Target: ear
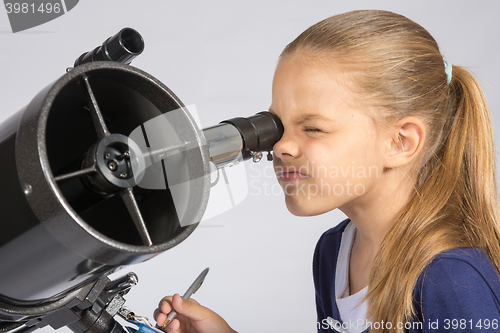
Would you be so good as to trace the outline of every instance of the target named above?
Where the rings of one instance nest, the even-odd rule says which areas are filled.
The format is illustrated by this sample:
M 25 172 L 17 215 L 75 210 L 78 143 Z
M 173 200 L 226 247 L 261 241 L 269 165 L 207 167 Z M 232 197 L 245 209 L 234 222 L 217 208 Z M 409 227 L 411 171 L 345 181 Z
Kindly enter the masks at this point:
M 422 149 L 424 142 L 425 142 L 426 130 L 424 123 L 418 118 L 409 116 L 398 120 L 393 126 L 392 136 L 388 139 L 390 139 L 389 147 L 385 156 L 386 160 L 384 165 L 388 168 L 396 168 L 406 165 L 415 159 L 419 154 Z

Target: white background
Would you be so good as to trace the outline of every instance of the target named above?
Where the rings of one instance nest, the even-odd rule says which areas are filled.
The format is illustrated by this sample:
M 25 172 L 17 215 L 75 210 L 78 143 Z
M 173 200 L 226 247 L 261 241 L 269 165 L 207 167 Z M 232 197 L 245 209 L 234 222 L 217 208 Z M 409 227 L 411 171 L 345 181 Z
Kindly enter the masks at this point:
M 496 1 L 445 0 L 393 1 L 262 0 L 244 1 L 227 0 L 195 1 L 82 0 L 73 10 L 51 22 L 24 32 L 12 34 L 5 10 L 0 9 L 0 122 L 27 104 L 40 90 L 63 74 L 79 55 L 101 44 L 103 40 L 129 25 L 141 33 L 146 43 L 145 52 L 131 64 L 156 77 L 174 91 L 185 104 L 196 104 L 203 128 L 236 116 L 248 116 L 268 108 L 271 102 L 271 82 L 277 59 L 283 47 L 309 26 L 326 17 L 354 9 L 386 9 L 405 15 L 426 27 L 438 42 L 445 57 L 451 63 L 466 66 L 474 72 L 483 86 L 497 122 L 500 108 L 500 25 L 499 21 L 500 3 Z M 201 270 L 208 266 L 211 270 L 203 286 L 195 296 L 197 300 L 222 315 L 239 332 L 313 332 L 316 320 L 311 265 L 314 246 L 321 233 L 346 218 L 339 210 L 317 217 L 305 218 L 294 217 L 287 210 L 272 173 L 257 175 L 271 164 L 263 160 L 259 165 L 246 164 L 250 192 L 242 203 L 225 213 L 202 222 L 199 228 L 183 243 L 147 262 L 127 268 L 121 272 L 134 271 L 139 275 L 140 283 L 127 296 L 127 305 L 137 313 L 151 317 L 160 297 L 178 292 L 182 294 Z M 259 196 L 254 186 L 263 189 Z

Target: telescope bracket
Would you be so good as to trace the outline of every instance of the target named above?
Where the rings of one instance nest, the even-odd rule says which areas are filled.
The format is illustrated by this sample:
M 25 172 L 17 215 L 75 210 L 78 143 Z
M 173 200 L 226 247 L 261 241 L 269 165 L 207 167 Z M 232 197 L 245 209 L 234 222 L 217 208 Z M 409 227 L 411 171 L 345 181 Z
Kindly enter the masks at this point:
M 24 326 L 15 332 L 29 332 L 49 325 L 55 330 L 66 326 L 76 333 L 104 333 L 111 332 L 116 324 L 113 317 L 121 311 L 126 301 L 123 297 L 138 281 L 137 277 L 134 273 L 130 273 L 125 276 L 116 280 L 112 281 L 106 276 L 101 276 L 95 283 L 87 285 L 60 299 L 36 307 L 15 305 L 0 302 L 0 321 L 15 322 L 24 322 Z

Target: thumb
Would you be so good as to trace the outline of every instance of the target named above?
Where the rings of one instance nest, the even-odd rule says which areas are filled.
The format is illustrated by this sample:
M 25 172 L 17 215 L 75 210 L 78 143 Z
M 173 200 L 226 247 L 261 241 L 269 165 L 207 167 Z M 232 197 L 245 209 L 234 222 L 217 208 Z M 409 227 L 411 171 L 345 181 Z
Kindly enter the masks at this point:
M 183 300 L 179 294 L 175 294 L 172 299 L 172 305 L 176 312 L 185 316 L 192 320 L 198 321 L 203 320 L 210 316 L 211 310 L 204 307 L 194 300 L 193 299 Z

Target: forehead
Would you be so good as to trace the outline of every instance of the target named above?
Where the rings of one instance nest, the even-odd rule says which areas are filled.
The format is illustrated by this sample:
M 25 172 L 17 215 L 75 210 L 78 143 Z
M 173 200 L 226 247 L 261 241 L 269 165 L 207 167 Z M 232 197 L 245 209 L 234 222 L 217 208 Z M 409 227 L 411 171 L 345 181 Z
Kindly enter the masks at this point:
M 273 82 L 273 98 L 271 110 L 281 117 L 303 118 L 306 116 L 311 119 L 316 118 L 314 115 L 333 118 L 341 117 L 356 109 L 356 96 L 348 86 L 349 76 L 333 63 L 327 62 L 318 57 L 299 53 L 284 58 L 278 63 Z

